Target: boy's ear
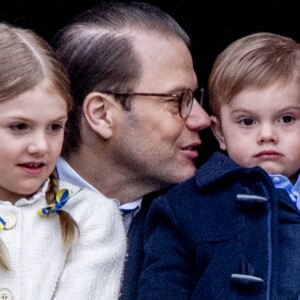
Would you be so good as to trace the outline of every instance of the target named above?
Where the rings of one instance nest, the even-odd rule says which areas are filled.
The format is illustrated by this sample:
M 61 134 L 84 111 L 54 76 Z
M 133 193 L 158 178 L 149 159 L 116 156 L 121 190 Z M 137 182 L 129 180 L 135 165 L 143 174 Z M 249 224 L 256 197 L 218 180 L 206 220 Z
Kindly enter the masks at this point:
M 220 149 L 222 150 L 226 150 L 226 145 L 220 120 L 215 116 L 211 116 L 211 128 L 215 136 L 219 143 Z
M 108 95 L 96 92 L 92 92 L 87 95 L 84 100 L 83 105 L 83 112 L 86 120 L 91 129 L 99 134 L 103 139 L 108 139 L 112 136 L 113 130 L 112 131 L 113 126 L 113 122 L 114 118 L 113 117 L 115 106 L 112 102 Z

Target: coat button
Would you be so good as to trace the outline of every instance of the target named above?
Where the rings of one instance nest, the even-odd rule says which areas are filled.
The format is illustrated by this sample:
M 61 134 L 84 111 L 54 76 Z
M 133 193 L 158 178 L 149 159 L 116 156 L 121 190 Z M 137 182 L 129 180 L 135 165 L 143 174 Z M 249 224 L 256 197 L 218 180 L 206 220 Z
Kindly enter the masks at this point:
M 236 199 L 241 203 L 251 203 L 255 204 L 255 203 L 259 204 L 260 203 L 264 203 L 268 202 L 268 199 L 265 197 L 256 195 L 244 194 L 237 194 Z
M 246 274 L 240 274 L 235 273 L 231 274 L 231 281 L 242 284 L 246 285 L 255 284 L 259 284 L 264 282 L 264 280 L 262 278 Z
M 0 299 L 3 300 L 1 299 L 9 300 L 13 299 L 11 291 L 9 289 L 3 288 L 4 289 L 0 289 Z
M 16 216 L 12 214 L 8 213 L 10 214 L 7 214 L 1 217 L 3 218 L 3 219 L 6 223 L 4 227 L 5 230 L 8 230 L 14 228 L 17 222 Z

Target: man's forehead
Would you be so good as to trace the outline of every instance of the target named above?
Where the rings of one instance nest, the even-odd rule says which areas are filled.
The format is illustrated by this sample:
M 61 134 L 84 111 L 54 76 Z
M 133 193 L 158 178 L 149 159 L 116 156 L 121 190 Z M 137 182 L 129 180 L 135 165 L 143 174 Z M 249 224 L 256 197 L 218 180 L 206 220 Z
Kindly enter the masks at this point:
M 147 86 L 151 92 L 173 92 L 176 90 L 188 88 L 194 90 L 197 86 L 197 80 L 194 69 L 191 54 L 187 46 L 180 38 L 172 36 L 173 37 L 160 34 L 153 34 L 139 33 L 134 38 L 133 45 L 137 58 L 140 62 L 141 77 L 136 87 L 139 90 L 145 91 L 145 87 Z

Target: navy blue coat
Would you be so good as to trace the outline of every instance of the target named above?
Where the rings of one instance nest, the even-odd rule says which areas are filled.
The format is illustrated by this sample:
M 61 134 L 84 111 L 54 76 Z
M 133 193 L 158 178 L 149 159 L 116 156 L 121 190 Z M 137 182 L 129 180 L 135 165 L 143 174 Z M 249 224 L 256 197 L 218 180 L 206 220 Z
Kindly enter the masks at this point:
M 295 284 L 290 282 L 295 279 L 296 287 L 295 300 L 299 295 L 300 288 L 299 284 L 300 266 L 299 260 L 300 238 L 291 237 L 299 232 L 300 220 L 299 216 L 285 191 L 275 189 L 269 176 L 259 167 L 249 169 L 241 168 L 226 156 L 216 152 L 197 172 L 195 177 L 175 187 L 165 195 L 153 202 L 148 215 L 144 240 L 145 244 L 145 252 L 144 269 L 140 280 L 138 300 L 152 299 L 172 300 L 197 299 L 231 299 L 295 299 L 291 297 L 281 297 L 279 293 L 278 286 L 279 279 L 283 288 L 282 296 L 284 289 L 294 288 Z M 279 248 L 279 238 L 286 235 L 280 234 L 279 218 L 284 219 L 284 224 L 291 241 L 296 240 L 295 253 L 292 253 L 297 270 L 285 269 L 281 261 L 285 261 L 281 255 L 291 255 L 290 246 Z M 285 204 L 284 213 L 279 214 L 279 201 Z M 288 226 L 292 223 L 298 226 Z
M 142 268 L 144 257 L 144 251 L 143 251 L 145 223 L 146 217 L 150 206 L 154 199 L 166 191 L 157 191 L 149 194 L 143 197 L 141 209 L 133 219 L 131 224 L 127 235 L 128 243 L 127 247 L 128 249 L 125 265 L 125 269 L 124 271 L 122 289 L 120 297 L 121 300 L 134 300 L 137 298 L 137 294 L 138 284 Z

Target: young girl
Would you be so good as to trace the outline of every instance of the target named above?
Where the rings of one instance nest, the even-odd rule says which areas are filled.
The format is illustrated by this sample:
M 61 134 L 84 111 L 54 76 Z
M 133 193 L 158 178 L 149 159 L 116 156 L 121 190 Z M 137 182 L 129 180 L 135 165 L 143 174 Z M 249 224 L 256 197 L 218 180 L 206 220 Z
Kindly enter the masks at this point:
M 0 299 L 7 299 L 92 299 L 118 299 L 125 252 L 125 235 L 120 215 L 114 203 L 100 195 L 57 180 L 54 170 L 56 162 L 61 152 L 63 142 L 64 128 L 71 103 L 68 80 L 65 71 L 56 59 L 55 55 L 47 43 L 30 31 L 3 24 L 0 24 L 0 132 L 1 139 L 0 148 Z

